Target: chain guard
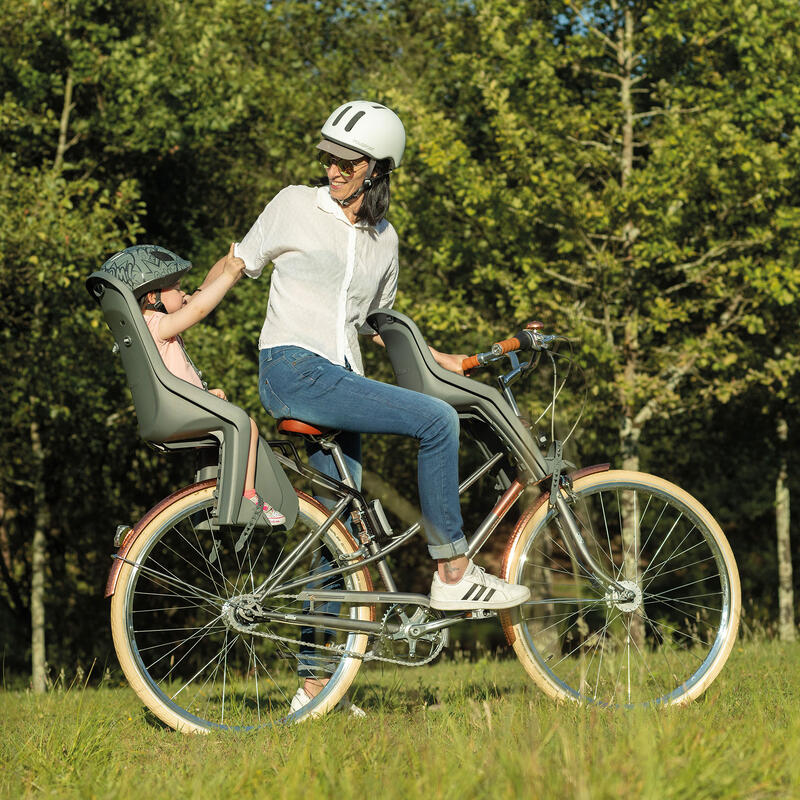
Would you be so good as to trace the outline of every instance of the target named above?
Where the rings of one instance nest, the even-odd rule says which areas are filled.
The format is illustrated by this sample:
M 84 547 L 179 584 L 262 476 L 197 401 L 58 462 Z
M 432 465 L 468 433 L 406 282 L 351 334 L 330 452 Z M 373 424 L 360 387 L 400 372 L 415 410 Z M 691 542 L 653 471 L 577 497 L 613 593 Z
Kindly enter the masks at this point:
M 422 666 L 434 660 L 448 643 L 448 629 L 430 632 L 417 637 L 411 636 L 410 627 L 444 617 L 441 612 L 419 606 L 397 605 L 390 606 L 382 619 L 383 629 L 374 642 L 373 648 L 363 653 L 343 649 L 338 653 L 343 657 L 350 657 L 365 661 L 377 661 L 406 666 Z M 221 611 L 220 618 L 230 628 L 242 634 L 261 637 L 274 641 L 321 650 L 330 655 L 330 648 L 325 645 L 282 636 L 258 629 L 261 622 L 257 620 L 260 603 L 250 594 L 227 600 Z M 396 632 L 390 634 L 386 627 L 391 620 L 401 625 Z M 275 595 L 270 599 L 297 599 L 297 595 Z M 420 642 L 425 647 L 422 656 L 417 651 Z M 410 616 L 405 611 L 410 608 L 414 609 Z M 397 648 L 403 649 L 405 653 L 397 654 Z

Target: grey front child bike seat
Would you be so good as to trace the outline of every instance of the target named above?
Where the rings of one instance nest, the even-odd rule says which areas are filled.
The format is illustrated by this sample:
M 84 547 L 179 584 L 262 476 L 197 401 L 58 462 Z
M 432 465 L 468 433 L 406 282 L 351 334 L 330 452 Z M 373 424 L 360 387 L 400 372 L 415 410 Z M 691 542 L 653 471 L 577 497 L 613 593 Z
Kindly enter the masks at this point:
M 160 450 L 218 447 L 217 501 L 215 523 L 226 525 L 241 522 L 239 518 L 250 442 L 250 421 L 244 410 L 172 374 L 165 366 L 130 287 L 105 272 L 96 271 L 86 281 L 88 292 L 99 304 L 118 347 L 135 406 L 140 436 Z M 287 529 L 293 525 L 298 513 L 298 500 L 293 488 L 270 448 L 260 437 L 257 455 L 255 489 L 266 501 L 285 515 Z M 245 517 L 250 510 L 246 507 L 242 512 Z
M 404 314 L 388 309 L 379 309 L 368 316 L 367 323 L 379 333 L 386 347 L 399 386 L 439 398 L 451 405 L 461 414 L 474 415 L 489 422 L 506 443 L 521 469 L 537 478 L 544 476 L 547 472 L 544 462 L 530 434 L 499 391 L 482 383 L 444 369 L 436 363 L 416 324 Z

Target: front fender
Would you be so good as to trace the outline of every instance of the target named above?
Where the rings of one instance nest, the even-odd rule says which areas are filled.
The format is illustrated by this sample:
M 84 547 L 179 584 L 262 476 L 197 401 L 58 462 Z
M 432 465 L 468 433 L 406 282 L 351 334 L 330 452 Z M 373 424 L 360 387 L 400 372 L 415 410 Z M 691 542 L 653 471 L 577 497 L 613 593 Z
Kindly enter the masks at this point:
M 509 538 L 504 552 L 501 575 L 505 580 L 509 580 L 508 567 L 511 556 L 524 529 L 533 516 L 549 498 L 550 494 L 549 490 L 543 492 L 522 514 Z M 610 470 L 610 462 L 586 467 L 569 474 L 569 478 L 573 482 L 581 478 L 597 473 Z M 515 609 L 500 611 L 500 619 L 508 644 L 513 645 L 515 639 L 513 629 L 511 612 Z

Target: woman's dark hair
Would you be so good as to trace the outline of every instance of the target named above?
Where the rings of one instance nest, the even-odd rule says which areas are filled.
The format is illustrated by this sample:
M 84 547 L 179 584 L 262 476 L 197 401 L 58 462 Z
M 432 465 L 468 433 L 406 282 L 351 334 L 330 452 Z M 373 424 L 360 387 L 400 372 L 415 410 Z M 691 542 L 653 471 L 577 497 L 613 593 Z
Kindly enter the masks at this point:
M 364 198 L 356 216 L 356 220 L 362 220 L 373 226 L 378 224 L 385 216 L 388 211 L 390 202 L 390 182 L 389 178 L 390 168 L 390 159 L 381 159 L 376 162 L 374 171 L 378 177 L 372 178 L 371 186 L 364 191 Z

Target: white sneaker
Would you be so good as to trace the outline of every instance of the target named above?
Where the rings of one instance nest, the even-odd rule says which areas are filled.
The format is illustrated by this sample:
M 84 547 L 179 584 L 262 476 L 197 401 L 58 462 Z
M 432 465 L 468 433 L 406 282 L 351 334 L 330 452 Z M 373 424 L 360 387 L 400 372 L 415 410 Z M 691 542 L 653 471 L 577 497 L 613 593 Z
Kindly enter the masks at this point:
M 519 605 L 530 598 L 530 591 L 528 587 L 509 583 L 487 573 L 471 561 L 462 577 L 458 582 L 450 584 L 443 582 L 435 572 L 430 593 L 430 604 L 432 608 L 439 610 L 505 609 Z
M 335 706 L 334 710 L 344 712 L 355 718 L 363 718 L 367 716 L 365 711 L 350 701 L 347 694 Z M 302 686 L 299 687 L 290 704 L 290 712 L 295 713 L 312 700 Z

